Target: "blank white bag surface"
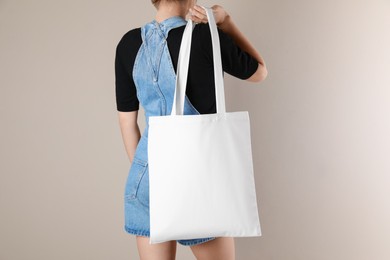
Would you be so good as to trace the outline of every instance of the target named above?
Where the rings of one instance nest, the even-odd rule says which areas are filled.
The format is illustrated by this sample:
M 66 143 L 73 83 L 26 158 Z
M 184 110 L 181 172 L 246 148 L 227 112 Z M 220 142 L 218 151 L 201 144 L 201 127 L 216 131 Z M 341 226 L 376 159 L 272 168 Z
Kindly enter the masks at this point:
M 149 166 L 149 171 L 154 173 L 157 169 L 162 174 L 149 176 L 150 190 L 151 243 L 163 242 L 174 239 L 192 239 L 196 233 L 200 239 L 209 236 L 212 229 L 215 236 L 261 236 L 260 223 L 253 230 L 253 223 L 258 223 L 256 196 L 253 175 L 249 116 L 247 111 L 240 111 L 220 114 L 169 116 L 153 117 L 149 118 L 149 139 L 153 139 L 153 146 L 148 146 Z M 160 233 L 171 233 L 172 237 L 159 237 Z M 171 208 L 186 209 L 185 211 L 177 212 L 170 210 Z M 178 159 L 173 156 L 179 152 L 182 156 Z M 161 153 L 159 147 L 164 147 L 165 152 Z M 164 192 L 153 193 L 163 189 Z M 236 213 L 231 215 L 232 210 Z M 247 212 L 253 213 L 248 216 Z M 244 173 L 247 177 L 243 178 Z

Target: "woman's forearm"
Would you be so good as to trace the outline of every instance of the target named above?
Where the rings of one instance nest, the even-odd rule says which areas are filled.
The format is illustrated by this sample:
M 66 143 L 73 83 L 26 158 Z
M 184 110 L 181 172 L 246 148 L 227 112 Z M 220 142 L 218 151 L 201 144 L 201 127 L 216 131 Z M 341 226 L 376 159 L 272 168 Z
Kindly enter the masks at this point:
M 121 113 L 120 111 L 119 116 L 119 121 L 121 133 L 126 152 L 128 156 L 130 163 L 132 163 L 136 149 L 137 146 L 141 136 L 139 127 L 136 121 L 136 114 L 134 119 L 134 115 L 136 113 Z
M 230 15 L 226 12 L 222 6 L 218 5 L 213 5 L 212 8 L 215 20 L 218 28 L 227 34 L 232 38 L 236 45 L 237 45 L 243 50 L 248 53 L 256 59 L 264 68 L 266 67 L 265 62 L 258 51 L 254 47 L 243 33 L 239 29 L 233 21 Z M 205 9 L 198 5 L 196 5 L 192 8 L 190 8 L 190 16 L 193 21 L 199 23 L 199 22 L 206 23 L 208 22 L 207 15 Z
M 239 29 L 231 18 L 228 14 L 221 24 L 218 24 L 218 27 L 224 32 L 229 35 L 240 48 L 248 53 L 254 57 L 259 63 L 265 67 L 265 62 L 261 55 L 260 54 L 253 46 L 247 38 Z

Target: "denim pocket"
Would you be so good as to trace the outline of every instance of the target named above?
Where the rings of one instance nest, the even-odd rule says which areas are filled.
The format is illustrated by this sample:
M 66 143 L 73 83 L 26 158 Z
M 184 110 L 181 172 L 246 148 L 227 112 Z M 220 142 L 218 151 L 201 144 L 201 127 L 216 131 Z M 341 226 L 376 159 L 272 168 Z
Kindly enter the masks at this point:
M 139 186 L 143 176 L 144 176 L 147 166 L 147 162 L 140 159 L 134 156 L 128 176 L 126 184 L 125 195 L 125 199 L 128 200 L 133 200 L 137 198 L 137 193 L 139 189 Z

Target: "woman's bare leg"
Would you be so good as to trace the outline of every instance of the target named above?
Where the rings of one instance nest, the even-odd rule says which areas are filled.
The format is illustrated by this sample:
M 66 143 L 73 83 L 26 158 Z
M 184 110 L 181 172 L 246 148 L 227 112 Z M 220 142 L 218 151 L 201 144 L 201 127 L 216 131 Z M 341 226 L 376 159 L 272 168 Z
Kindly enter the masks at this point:
M 191 249 L 197 260 L 214 260 L 218 259 L 229 260 L 235 260 L 235 245 L 233 237 L 218 237 L 214 239 L 197 245 L 191 246 Z
M 149 237 L 140 236 L 136 236 L 138 251 L 140 258 L 140 260 L 175 260 L 176 252 L 176 241 L 169 241 L 161 243 L 153 244 L 149 244 Z

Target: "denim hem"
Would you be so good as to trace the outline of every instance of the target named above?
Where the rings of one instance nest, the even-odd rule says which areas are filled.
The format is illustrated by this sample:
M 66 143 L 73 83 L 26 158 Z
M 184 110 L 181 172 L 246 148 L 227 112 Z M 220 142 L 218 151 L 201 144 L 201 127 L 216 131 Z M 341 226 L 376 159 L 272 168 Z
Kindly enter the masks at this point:
M 124 228 L 126 232 L 131 234 L 136 235 L 150 237 L 150 232 L 148 231 L 142 230 L 138 230 L 130 228 L 125 225 Z
M 180 244 L 184 246 L 191 246 L 207 242 L 208 241 L 215 239 L 215 237 L 209 237 L 207 238 L 194 239 L 176 240 L 179 244 Z M 150 237 L 150 232 L 148 231 L 142 230 L 138 230 L 130 228 L 125 225 L 124 228 L 127 233 L 140 236 Z
M 210 237 L 208 238 L 197 239 L 189 240 L 177 240 L 178 243 L 185 246 L 191 246 L 201 244 L 211 240 L 215 239 L 215 237 Z

